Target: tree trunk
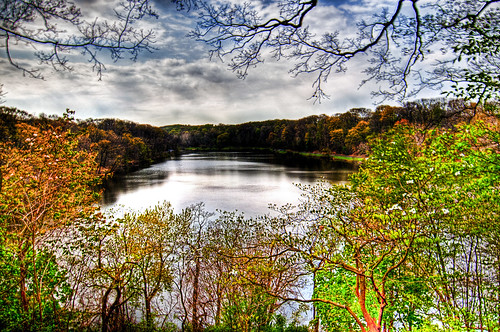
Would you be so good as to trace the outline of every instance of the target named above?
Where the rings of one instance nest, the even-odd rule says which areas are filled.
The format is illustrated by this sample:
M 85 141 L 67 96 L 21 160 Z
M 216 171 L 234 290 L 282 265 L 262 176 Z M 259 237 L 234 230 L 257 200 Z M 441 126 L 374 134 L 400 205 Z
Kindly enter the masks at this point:
M 359 305 L 363 315 L 363 317 L 366 322 L 366 326 L 369 332 L 381 332 L 381 327 L 369 313 L 366 307 L 366 276 L 358 274 L 356 278 L 356 293 L 358 300 Z
M 145 293 L 145 307 L 146 321 L 147 331 L 153 331 L 153 321 L 151 311 L 151 297 L 146 294 L 146 291 Z
M 19 255 L 20 273 L 19 277 L 20 297 L 21 306 L 23 313 L 27 313 L 29 309 L 28 304 L 26 289 L 26 285 L 27 269 L 25 261 L 25 257 L 26 255 L 25 250 L 22 248 L 22 244 L 21 246 Z
M 319 332 L 319 319 L 317 316 L 316 307 L 317 306 L 313 304 L 313 322 L 314 320 L 313 332 Z M 313 291 L 316 290 L 316 270 L 314 270 L 313 275 Z
M 109 316 L 107 310 L 107 305 L 108 297 L 111 291 L 111 288 L 108 288 L 105 293 L 102 299 L 101 316 L 102 325 L 101 328 L 101 332 L 107 332 L 108 330 L 109 320 Z
M 220 288 L 220 282 L 218 282 L 217 285 L 217 290 L 216 297 L 217 295 L 216 304 L 215 325 L 217 326 L 220 325 L 221 314 L 222 304 L 222 296 Z
M 102 325 L 101 330 L 102 332 L 106 332 L 111 331 L 110 326 L 110 322 L 113 314 L 116 309 L 118 309 L 121 297 L 121 290 L 119 287 L 111 288 L 112 287 L 108 288 L 103 297 L 102 302 L 102 313 L 101 311 Z M 114 288 L 116 291 L 116 297 L 113 303 L 109 308 L 109 311 L 107 308 L 107 303 L 109 296 L 109 295 Z
M 381 328 L 378 324 L 373 321 L 367 323 L 368 331 L 371 332 L 381 332 Z
M 196 262 L 193 283 L 193 294 L 192 315 L 192 326 L 193 332 L 197 332 L 201 331 L 199 324 L 198 317 L 198 307 L 199 285 L 200 263 L 200 258 L 196 256 Z

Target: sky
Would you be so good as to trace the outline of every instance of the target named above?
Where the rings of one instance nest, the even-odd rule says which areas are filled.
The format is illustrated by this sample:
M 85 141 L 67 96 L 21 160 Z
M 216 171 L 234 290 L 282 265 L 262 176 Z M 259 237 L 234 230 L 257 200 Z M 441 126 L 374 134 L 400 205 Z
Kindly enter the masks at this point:
M 59 72 L 44 68 L 44 80 L 29 78 L 6 61 L 4 52 L 0 53 L 0 82 L 3 86 L 4 106 L 16 107 L 33 114 L 60 115 L 68 108 L 74 110 L 77 118 L 117 118 L 159 126 L 173 124 L 231 124 L 272 119 L 296 119 L 312 115 L 324 114 L 331 115 L 344 112 L 357 107 L 375 108 L 379 100 L 371 98 L 370 92 L 378 88 L 373 82 L 359 88 L 363 75 L 359 69 L 368 58 L 356 58 L 347 72 L 331 75 L 325 89 L 330 98 L 319 103 L 312 100 L 314 76 L 302 75 L 294 78 L 289 72 L 293 64 L 286 60 L 267 59 L 265 63 L 251 69 L 246 79 L 239 79 L 228 67 L 229 57 L 223 61 L 208 59 L 208 45 L 186 37 L 195 26 L 195 12 L 179 12 L 165 0 L 158 0 L 159 19 L 148 19 L 140 24 L 154 29 L 156 33 L 155 51 L 151 53 L 141 53 L 135 62 L 126 59 L 115 62 L 108 59 L 103 77 L 99 79 L 86 60 L 76 56 L 70 57 L 73 72 Z M 354 21 L 363 18 L 384 6 L 395 2 L 388 0 L 326 0 L 312 12 L 306 23 L 313 29 L 330 31 L 339 30 L 352 30 Z M 80 7 L 86 18 L 103 17 L 110 13 L 115 0 L 79 0 L 75 3 Z M 12 54 L 25 63 L 36 65 L 36 61 L 28 50 L 20 46 Z

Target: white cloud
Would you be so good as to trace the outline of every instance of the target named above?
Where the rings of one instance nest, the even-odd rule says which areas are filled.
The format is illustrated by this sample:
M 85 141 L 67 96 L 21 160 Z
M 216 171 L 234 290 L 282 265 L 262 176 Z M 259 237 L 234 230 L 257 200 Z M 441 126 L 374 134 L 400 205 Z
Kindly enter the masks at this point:
M 98 80 L 88 64 L 76 58 L 74 73 L 49 73 L 44 81 L 23 77 L 22 73 L 13 69 L 6 61 L 0 58 L 0 76 L 6 92 L 6 105 L 20 108 L 32 113 L 62 114 L 66 108 L 75 109 L 78 118 L 113 117 L 157 125 L 180 123 L 200 124 L 207 123 L 234 123 L 279 118 L 299 118 L 314 114 L 330 114 L 342 112 L 354 107 L 371 107 L 373 102 L 369 97 L 371 90 L 378 87 L 372 83 L 360 90 L 362 58 L 353 63 L 347 74 L 332 75 L 324 88 L 333 98 L 316 105 L 308 99 L 313 92 L 312 85 L 314 77 L 310 75 L 302 75 L 293 79 L 288 72 L 292 64 L 286 61 L 269 60 L 250 71 L 249 76 L 244 80 L 237 79 L 224 63 L 210 62 L 207 58 L 207 47 L 185 36 L 194 25 L 189 14 L 174 12 L 169 5 L 169 11 L 162 12 L 159 20 L 149 20 L 147 25 L 156 27 L 158 39 L 156 52 L 152 54 L 144 53 L 138 62 L 123 61 L 116 63 L 109 62 L 102 81 Z M 344 29 L 354 22 L 342 15 L 342 11 L 333 7 L 323 7 L 311 16 L 311 27 L 320 30 Z M 78 4 L 85 5 L 85 13 L 92 15 L 99 13 L 100 6 L 110 5 L 107 0 L 79 0 Z M 350 2 L 344 2 L 344 6 L 356 9 Z M 374 0 L 364 5 L 379 6 Z
M 354 1 L 341 5 L 339 8 L 348 12 L 355 15 L 361 15 L 365 18 L 371 17 L 373 13 L 378 13 L 381 9 L 386 8 L 390 10 L 395 8 L 397 4 L 394 0 L 362 0 L 360 1 Z
M 307 100 L 312 94 L 311 77 L 303 76 L 292 78 L 288 73 L 289 63 L 269 61 L 251 71 L 245 80 L 238 79 L 224 64 L 203 59 L 192 61 L 172 59 L 153 59 L 128 66 L 110 64 L 101 82 L 96 78 L 86 65 L 75 66 L 75 73 L 53 73 L 44 81 L 23 77 L 20 72 L 12 71 L 3 80 L 7 93 L 7 105 L 15 106 L 34 113 L 61 114 L 67 108 L 75 109 L 79 118 L 98 117 L 114 117 L 158 125 L 177 123 L 234 123 L 277 118 L 298 118 L 314 114 L 326 113 L 330 114 L 347 110 L 336 106 L 348 105 L 343 100 L 356 98 L 357 91 L 347 88 L 340 94 L 336 94 L 334 102 L 326 101 L 318 106 Z M 350 79 L 344 76 L 342 85 L 347 87 L 351 85 Z

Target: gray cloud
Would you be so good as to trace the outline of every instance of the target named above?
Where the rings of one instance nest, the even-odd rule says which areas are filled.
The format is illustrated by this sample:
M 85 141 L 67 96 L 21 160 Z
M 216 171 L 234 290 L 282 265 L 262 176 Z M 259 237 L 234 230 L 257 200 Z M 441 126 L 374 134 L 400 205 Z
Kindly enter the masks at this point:
M 157 32 L 157 52 L 143 54 L 137 62 L 125 61 L 114 63 L 109 61 L 102 81 L 98 80 L 85 61 L 75 60 L 73 73 L 48 72 L 45 82 L 24 77 L 21 72 L 14 70 L 0 55 L 0 73 L 6 96 L 6 105 L 20 108 L 30 112 L 52 114 L 62 114 L 66 108 L 74 109 L 79 118 L 113 117 L 157 125 L 180 123 L 202 124 L 207 123 L 234 123 L 279 118 L 298 118 L 314 114 L 342 112 L 354 107 L 369 107 L 373 105 L 369 92 L 378 87 L 371 85 L 358 90 L 361 79 L 359 67 L 347 73 L 332 76 L 325 88 L 333 98 L 316 105 L 308 99 L 313 91 L 311 86 L 314 78 L 305 74 L 293 79 L 288 72 L 291 64 L 285 61 L 276 62 L 272 59 L 252 70 L 245 80 L 237 79 L 224 63 L 207 60 L 207 46 L 185 37 L 194 26 L 192 13 L 177 12 L 173 6 L 159 0 L 155 3 L 160 11 L 160 19 L 144 22 L 149 27 L 154 27 Z M 337 8 L 325 6 L 313 15 L 314 29 L 326 29 L 343 28 L 349 23 Z M 88 15 L 97 14 L 102 6 L 111 7 L 108 0 L 78 0 L 77 4 L 81 6 Z M 358 9 L 353 1 L 329 1 L 335 7 Z M 35 66 L 36 60 L 27 58 Z

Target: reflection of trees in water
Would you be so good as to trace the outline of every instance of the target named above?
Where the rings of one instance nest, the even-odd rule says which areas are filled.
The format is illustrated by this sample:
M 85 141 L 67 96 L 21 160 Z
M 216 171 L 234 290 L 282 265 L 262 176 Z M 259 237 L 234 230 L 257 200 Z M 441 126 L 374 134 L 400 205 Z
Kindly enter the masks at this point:
M 311 171 L 341 170 L 346 170 L 355 171 L 357 168 L 357 163 L 353 162 L 338 160 L 334 160 L 327 156 L 321 157 L 314 157 L 304 156 L 297 153 L 286 153 L 282 154 L 278 154 L 274 155 L 273 161 L 284 165 L 290 167 L 299 167 L 304 170 Z
M 169 176 L 169 172 L 163 170 L 153 169 L 145 169 L 143 170 L 137 171 L 130 174 L 116 176 L 116 177 L 109 179 L 103 184 L 103 190 L 101 204 L 108 205 L 115 203 L 119 195 L 132 192 L 140 187 L 154 186 L 163 183 Z
M 155 166 L 108 180 L 105 185 L 101 203 L 107 206 L 116 203 L 121 195 L 131 194 L 140 188 L 154 187 L 164 184 L 171 179 L 174 173 L 182 179 L 192 175 L 196 177 L 217 177 L 217 188 L 221 189 L 234 187 L 236 176 L 241 185 L 247 182 L 253 187 L 258 185 L 260 179 L 264 178 L 282 179 L 286 177 L 290 183 L 303 182 L 310 183 L 320 179 L 324 179 L 334 182 L 346 182 L 347 178 L 357 167 L 355 163 L 339 161 L 334 161 L 328 158 L 310 158 L 295 154 L 283 154 L 240 152 L 203 152 L 185 155 Z M 199 181 L 196 186 L 204 186 Z M 262 192 L 267 189 L 263 188 L 257 192 Z M 210 193 L 215 192 L 212 187 Z M 243 187 L 241 191 L 248 191 Z M 218 195 L 225 195 L 218 192 Z M 207 201 L 208 197 L 202 200 Z M 267 201 L 263 204 L 271 203 Z

